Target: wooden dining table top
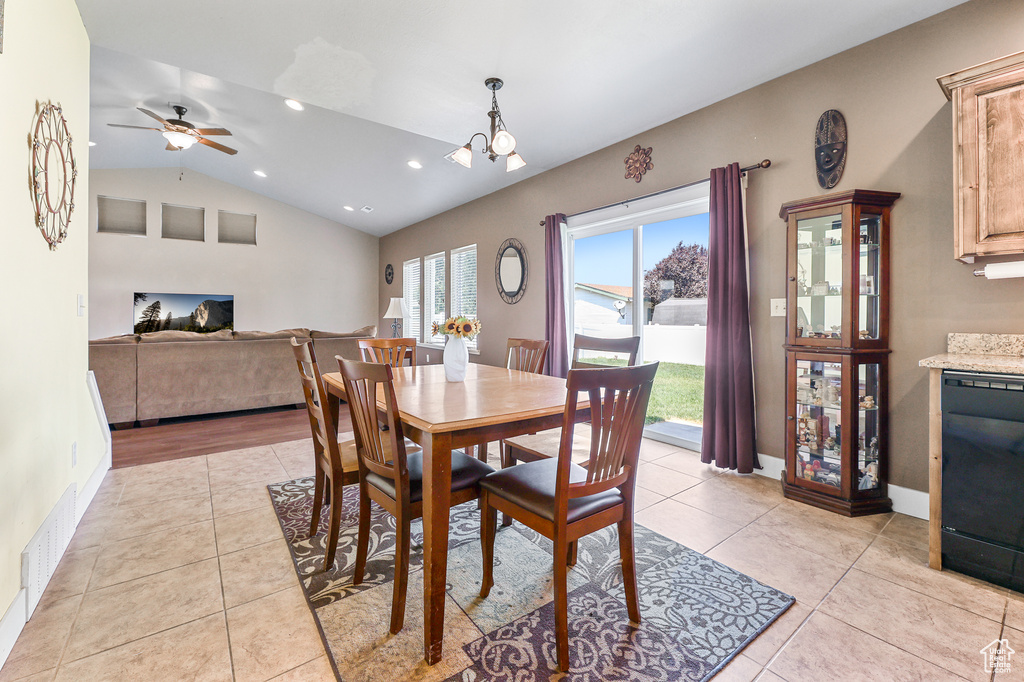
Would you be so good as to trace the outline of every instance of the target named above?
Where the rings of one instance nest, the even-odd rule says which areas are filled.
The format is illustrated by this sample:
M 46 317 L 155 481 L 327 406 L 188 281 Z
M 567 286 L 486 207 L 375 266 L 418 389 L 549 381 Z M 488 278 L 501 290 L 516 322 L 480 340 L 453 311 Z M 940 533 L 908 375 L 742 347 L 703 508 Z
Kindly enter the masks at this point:
M 402 421 L 427 433 L 443 433 L 563 413 L 567 394 L 565 379 L 481 364 L 469 364 L 464 382 L 447 382 L 443 365 L 428 365 L 394 368 L 394 389 Z M 323 378 L 330 392 L 344 398 L 345 390 L 340 372 L 324 373 Z M 382 394 L 377 397 L 383 407 Z

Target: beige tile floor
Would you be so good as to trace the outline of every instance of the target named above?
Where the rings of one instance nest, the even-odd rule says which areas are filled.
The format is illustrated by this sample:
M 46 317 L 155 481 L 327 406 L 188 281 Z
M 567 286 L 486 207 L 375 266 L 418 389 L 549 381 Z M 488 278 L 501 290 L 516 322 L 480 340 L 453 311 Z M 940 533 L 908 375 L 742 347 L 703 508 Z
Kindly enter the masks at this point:
M 333 679 L 313 618 L 306 605 L 264 485 L 312 474 L 311 446 L 306 440 L 110 471 L 35 612 L 0 673 L 0 682 L 62 680 L 312 680 Z M 898 514 L 848 519 L 783 499 L 777 480 L 721 472 L 701 463 L 696 453 L 645 440 L 639 478 L 637 522 L 796 597 L 798 602 L 716 677 L 717 682 L 867 680 L 1024 680 L 1024 596 L 955 574 L 928 570 L 925 522 Z M 1001 636 L 1021 652 L 1021 663 L 1009 674 L 985 674 L 980 649 Z

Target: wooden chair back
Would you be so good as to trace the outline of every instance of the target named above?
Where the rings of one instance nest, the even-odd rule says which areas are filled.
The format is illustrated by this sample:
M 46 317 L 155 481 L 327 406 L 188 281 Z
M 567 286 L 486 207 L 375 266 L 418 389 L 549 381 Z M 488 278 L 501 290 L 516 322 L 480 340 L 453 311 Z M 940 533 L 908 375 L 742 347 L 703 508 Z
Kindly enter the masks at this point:
M 326 410 L 325 396 L 327 396 L 311 340 L 300 342 L 292 336 L 291 343 L 296 361 L 310 425 L 314 448 L 318 463 L 323 462 L 332 474 L 336 473 L 341 476 L 343 469 L 336 428 Z
M 559 452 L 556 494 L 556 518 L 566 513 L 568 499 L 596 494 L 618 486 L 626 495 L 632 493 L 645 419 L 653 383 L 659 362 L 639 366 L 596 369 L 575 369 L 569 371 L 567 381 L 567 399 Z M 586 394 L 591 409 L 590 432 L 590 458 L 585 482 L 568 483 L 578 400 L 581 393 Z M 585 423 L 579 428 L 588 428 Z
M 506 368 L 532 373 L 542 373 L 549 346 L 548 340 L 536 340 L 513 338 L 509 338 L 507 343 L 506 362 Z
M 341 371 L 352 421 L 360 467 L 361 476 L 367 471 L 395 480 L 396 494 L 401 490 L 402 499 L 409 499 L 409 479 L 406 447 L 393 384 L 393 369 L 390 364 L 384 363 L 350 361 L 337 356 Z M 383 411 L 379 408 L 377 400 L 379 393 L 383 396 L 385 407 Z
M 590 351 L 608 353 L 624 354 L 628 355 L 627 366 L 631 367 L 635 366 L 640 342 L 640 336 L 620 338 L 606 338 L 594 337 L 576 334 L 574 338 L 574 345 L 572 365 L 572 369 L 595 368 L 607 367 L 610 365 L 592 362 L 580 356 L 583 351 Z
M 405 365 L 405 360 L 409 359 L 409 366 L 416 366 L 416 338 L 374 338 L 359 340 L 358 344 L 364 361 L 382 364 L 388 364 L 394 367 L 400 367 Z

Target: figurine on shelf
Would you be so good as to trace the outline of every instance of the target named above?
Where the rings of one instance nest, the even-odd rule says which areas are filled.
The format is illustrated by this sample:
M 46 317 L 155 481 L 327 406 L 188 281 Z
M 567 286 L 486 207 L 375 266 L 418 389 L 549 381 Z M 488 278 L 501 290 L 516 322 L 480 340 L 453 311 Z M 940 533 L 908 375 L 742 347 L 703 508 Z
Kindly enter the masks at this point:
M 869 458 L 874 461 L 877 461 L 878 457 L 878 437 L 872 437 L 869 443 L 868 454 Z
M 826 387 L 825 396 L 828 403 L 832 405 L 838 405 L 840 401 L 840 392 L 838 387 L 834 384 L 830 382 Z
M 867 395 L 860 399 L 859 407 L 862 409 L 873 409 L 876 407 L 875 402 L 873 396 Z
M 859 333 L 860 338 L 865 339 L 869 338 L 872 334 L 867 330 L 860 330 Z
M 878 487 L 877 467 L 878 468 L 877 462 L 871 462 L 865 467 L 867 468 L 861 470 L 861 477 L 858 486 L 858 490 L 870 490 Z
M 814 284 L 812 288 L 812 295 L 819 296 L 828 295 L 830 286 L 828 281 L 819 281 Z
M 837 284 L 838 285 L 831 286 L 829 290 L 829 293 L 833 295 L 840 295 L 841 293 L 841 285 Z

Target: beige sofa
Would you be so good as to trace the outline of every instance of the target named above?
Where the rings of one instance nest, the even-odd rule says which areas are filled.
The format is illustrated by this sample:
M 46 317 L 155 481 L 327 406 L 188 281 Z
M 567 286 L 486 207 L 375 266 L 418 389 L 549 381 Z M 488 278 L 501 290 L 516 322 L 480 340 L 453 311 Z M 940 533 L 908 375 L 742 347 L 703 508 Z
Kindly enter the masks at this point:
M 168 331 L 90 341 L 90 368 L 94 371 L 109 423 L 120 427 L 129 426 L 137 420 L 150 425 L 163 418 L 233 411 L 302 403 L 303 399 L 290 342 L 290 338 L 312 339 L 322 371 L 336 371 L 335 355 L 359 360 L 358 340 L 375 336 L 377 327 L 369 326 L 347 334 L 295 329 L 272 332 L 235 332 L 224 330 L 208 334 Z

